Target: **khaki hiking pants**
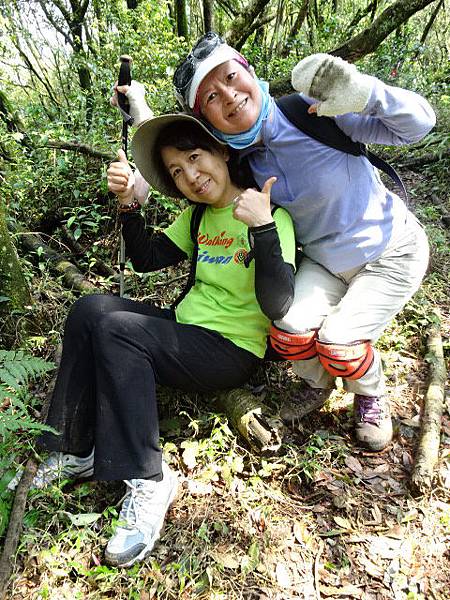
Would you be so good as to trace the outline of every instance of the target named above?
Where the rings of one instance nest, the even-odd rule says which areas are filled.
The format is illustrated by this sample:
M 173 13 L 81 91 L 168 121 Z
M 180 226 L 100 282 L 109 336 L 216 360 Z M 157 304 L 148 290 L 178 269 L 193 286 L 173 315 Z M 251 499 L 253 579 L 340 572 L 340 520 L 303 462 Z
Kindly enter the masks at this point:
M 296 276 L 294 303 L 284 318 L 275 324 L 288 331 L 301 333 L 319 327 L 319 340 L 327 342 L 342 344 L 363 340 L 376 341 L 394 316 L 399 312 L 419 287 L 428 265 L 429 249 L 426 234 L 414 215 L 409 213 L 405 226 L 395 240 L 390 242 L 380 257 L 374 261 L 345 272 L 333 274 L 319 264 L 306 257 L 302 261 Z M 373 365 L 360 380 L 342 380 L 347 391 L 368 396 L 379 396 L 385 393 L 385 381 L 379 352 L 375 348 Z M 324 389 L 334 387 L 334 377 L 323 368 L 317 357 L 307 360 L 292 362 L 293 370 L 312 387 Z

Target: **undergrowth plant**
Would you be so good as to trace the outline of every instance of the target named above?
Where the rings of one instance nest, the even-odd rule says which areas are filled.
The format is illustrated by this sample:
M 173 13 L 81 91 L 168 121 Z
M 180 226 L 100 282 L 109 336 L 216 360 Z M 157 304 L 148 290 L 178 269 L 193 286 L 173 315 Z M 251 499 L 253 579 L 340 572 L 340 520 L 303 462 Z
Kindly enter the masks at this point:
M 13 473 L 7 471 L 11 466 L 17 451 L 22 449 L 30 435 L 34 436 L 50 428 L 36 421 L 31 412 L 35 406 L 36 402 L 29 390 L 29 383 L 54 368 L 53 364 L 40 358 L 28 354 L 20 350 L 14 351 L 0 350 L 0 471 L 1 475 L 0 484 L 0 537 L 7 526 L 11 499 L 6 486 Z
M 23 438 L 23 434 L 29 434 L 36 435 L 45 430 L 50 430 L 46 426 L 36 421 L 31 412 L 36 403 L 27 385 L 33 380 L 54 368 L 54 364 L 41 358 L 30 355 L 20 350 L 16 351 L 10 351 L 0 350 L 0 470 L 11 464 L 11 450 L 17 447 L 17 438 Z

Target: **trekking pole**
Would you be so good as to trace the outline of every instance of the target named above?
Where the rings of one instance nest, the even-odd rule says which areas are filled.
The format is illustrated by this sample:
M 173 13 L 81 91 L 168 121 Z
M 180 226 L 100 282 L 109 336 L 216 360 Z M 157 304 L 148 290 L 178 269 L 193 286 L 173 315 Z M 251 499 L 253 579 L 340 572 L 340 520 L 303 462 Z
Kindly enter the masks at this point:
M 118 103 L 123 117 L 121 143 L 122 143 L 122 149 L 128 159 L 127 149 L 128 147 L 128 125 L 132 124 L 133 120 L 129 113 L 129 103 L 125 94 L 118 92 Z M 132 60 L 130 56 L 122 55 L 120 58 L 120 67 L 118 81 L 118 85 L 131 85 L 131 64 Z M 125 244 L 121 230 L 120 239 L 119 268 L 119 293 L 120 297 L 124 297 L 124 283 L 125 261 Z

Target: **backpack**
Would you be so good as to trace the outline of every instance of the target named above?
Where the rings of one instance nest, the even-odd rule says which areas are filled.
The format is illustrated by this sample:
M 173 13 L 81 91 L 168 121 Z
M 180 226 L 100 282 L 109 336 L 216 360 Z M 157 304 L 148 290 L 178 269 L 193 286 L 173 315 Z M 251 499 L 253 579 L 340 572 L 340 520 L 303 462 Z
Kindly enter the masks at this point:
M 399 175 L 391 165 L 368 149 L 366 145 L 359 142 L 355 142 L 340 129 L 333 118 L 325 116 L 319 117 L 315 114 L 308 114 L 309 105 L 297 92 L 275 100 L 277 105 L 286 118 L 302 132 L 319 142 L 330 147 L 354 156 L 365 156 L 373 166 L 387 174 L 399 188 L 407 206 L 409 202 L 406 188 Z M 241 159 L 240 164 L 241 170 L 250 176 L 250 168 L 247 155 Z

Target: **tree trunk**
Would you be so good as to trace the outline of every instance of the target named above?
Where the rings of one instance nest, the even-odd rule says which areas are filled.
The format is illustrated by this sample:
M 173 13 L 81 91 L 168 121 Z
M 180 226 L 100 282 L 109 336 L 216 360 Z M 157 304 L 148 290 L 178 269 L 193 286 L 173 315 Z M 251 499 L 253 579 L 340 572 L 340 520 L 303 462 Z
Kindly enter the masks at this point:
M 17 325 L 17 313 L 14 319 L 10 319 L 12 311 L 24 312 L 27 305 L 31 303 L 30 291 L 24 276 L 22 270 L 16 251 L 7 228 L 5 209 L 0 201 L 0 312 L 1 326 L 0 324 L 1 340 L 0 347 L 6 347 L 11 334 L 16 333 Z
M 286 57 L 289 53 L 291 47 L 295 38 L 299 33 L 306 18 L 308 12 L 309 4 L 310 0 L 303 0 L 298 14 L 293 25 L 292 26 L 289 33 L 284 47 L 281 52 L 281 56 Z
M 243 8 L 238 17 L 232 22 L 231 26 L 225 35 L 228 44 L 239 50 L 240 50 L 250 34 L 255 30 L 254 23 L 264 10 L 270 0 L 250 0 L 249 4 Z
M 347 29 L 347 34 L 351 35 L 355 27 L 359 24 L 361 20 L 371 12 L 376 6 L 376 1 L 372 0 L 365 8 L 358 9 L 355 15 L 352 19 Z
M 411 16 L 435 2 L 437 0 L 398 0 L 393 4 L 388 6 L 372 24 L 362 32 L 358 34 L 337 48 L 327 52 L 333 55 L 338 56 L 350 62 L 354 62 L 368 54 L 373 53 L 385 39 L 402 24 L 408 21 Z M 276 97 L 294 91 L 291 85 L 290 76 L 282 78 L 270 82 L 270 89 L 272 94 Z
M 214 30 L 214 0 L 203 0 L 203 5 L 204 27 L 204 31 L 206 32 Z
M 366 55 L 376 50 L 383 40 L 416 13 L 437 0 L 398 0 L 395 3 L 387 7 L 379 17 L 375 19 L 370 26 L 350 40 L 330 52 L 332 54 L 340 57 L 350 62 L 354 62 Z
M 439 11 L 443 6 L 444 4 L 444 0 L 440 0 L 438 4 L 432 14 L 424 30 L 420 40 L 420 44 L 422 45 L 424 44 L 429 33 L 434 23 L 436 18 Z
M 177 35 L 186 39 L 189 37 L 186 4 L 186 0 L 175 0 L 176 12 L 177 31 Z
M 22 145 L 30 149 L 31 144 L 28 135 L 19 119 L 13 110 L 5 93 L 0 90 L 0 118 L 5 124 L 8 132 L 21 134 L 20 140 L 17 136 L 15 139 Z
M 64 284 L 69 288 L 81 292 L 95 293 L 99 291 L 92 283 L 87 280 L 75 265 L 70 262 L 63 256 L 45 244 L 40 236 L 28 232 L 20 231 L 21 244 L 28 250 L 32 252 L 40 252 L 42 258 L 48 261 L 51 269 L 56 273 L 63 276 Z
M 252 449 L 263 455 L 275 454 L 281 448 L 284 427 L 280 418 L 272 414 L 269 408 L 260 402 L 259 398 L 244 388 L 237 388 L 221 392 L 216 398 L 219 409 L 225 413 L 233 426 L 242 436 Z

